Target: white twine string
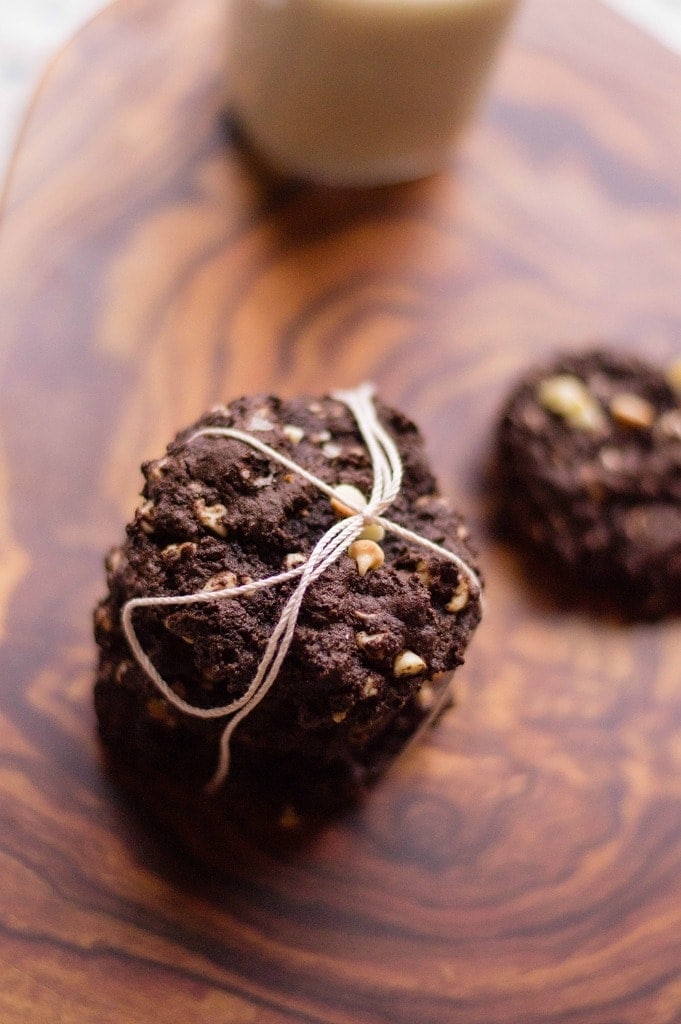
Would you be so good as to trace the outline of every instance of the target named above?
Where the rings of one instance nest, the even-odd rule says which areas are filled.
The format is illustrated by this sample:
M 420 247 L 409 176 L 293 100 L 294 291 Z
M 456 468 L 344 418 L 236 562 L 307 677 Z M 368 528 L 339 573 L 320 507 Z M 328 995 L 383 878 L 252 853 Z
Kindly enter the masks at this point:
M 400 492 L 402 481 L 402 461 L 394 441 L 378 420 L 371 385 L 365 384 L 353 390 L 333 392 L 332 397 L 346 405 L 352 412 L 371 459 L 373 474 L 371 495 L 363 508 L 356 507 L 343 496 L 343 503 L 352 509 L 353 514 L 335 523 L 318 541 L 304 564 L 270 577 L 241 585 L 183 595 L 132 598 L 123 605 L 121 617 L 122 628 L 130 649 L 138 664 L 165 699 L 181 712 L 200 719 L 230 718 L 221 735 L 217 769 L 207 788 L 214 791 L 223 784 L 229 772 L 231 736 L 238 725 L 263 699 L 274 683 L 289 649 L 304 596 L 309 586 L 337 561 L 367 525 L 378 523 L 388 532 L 429 550 L 454 563 L 466 575 L 475 597 L 481 594 L 481 583 L 476 573 L 460 556 L 384 517 L 382 513 L 388 509 Z M 195 706 L 178 695 L 162 677 L 140 644 L 132 620 L 134 612 L 140 608 L 191 605 L 238 597 L 281 584 L 294 579 L 300 580 L 286 603 L 269 639 L 255 676 L 244 693 L 228 704 L 207 708 Z M 187 445 L 202 437 L 221 437 L 240 441 L 308 481 L 328 497 L 336 497 L 335 489 L 299 464 L 248 433 L 228 427 L 210 426 L 198 430 L 186 440 Z

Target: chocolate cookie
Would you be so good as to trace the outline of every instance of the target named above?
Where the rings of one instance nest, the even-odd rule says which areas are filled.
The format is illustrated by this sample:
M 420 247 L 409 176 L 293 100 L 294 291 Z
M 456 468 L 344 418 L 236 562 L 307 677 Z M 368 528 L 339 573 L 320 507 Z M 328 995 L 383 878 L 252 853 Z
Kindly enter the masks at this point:
M 123 545 L 112 550 L 107 559 L 108 594 L 95 611 L 96 638 L 101 652 L 94 695 L 101 736 L 113 759 L 148 786 L 150 778 L 197 793 L 213 780 L 217 799 L 266 801 L 275 808 L 333 806 L 355 798 L 380 774 L 428 716 L 448 674 L 459 664 L 480 617 L 480 590 L 466 525 L 439 494 L 416 427 L 404 416 L 377 403 L 377 437 L 383 429 L 400 454 L 402 479 L 382 515 L 364 515 L 377 476 L 364 431 L 344 400 L 332 397 L 288 400 L 260 395 L 215 408 L 171 442 L 164 457 L 144 464 L 144 493 Z M 266 686 L 262 682 L 263 659 L 274 658 L 279 648 L 272 638 L 285 619 L 291 627 L 290 643 Z M 318 565 L 294 612 L 290 610 L 309 565 Z M 343 545 L 326 565 L 319 541 Z M 380 478 L 391 479 L 397 468 L 379 456 Z M 258 590 L 259 582 L 284 575 L 278 584 Z
M 498 428 L 496 470 L 501 522 L 548 560 L 556 560 L 563 575 L 567 574 L 574 590 L 607 600 L 628 615 L 645 618 L 681 611 L 681 407 L 678 381 L 633 356 L 600 350 L 560 357 L 553 364 L 532 371 L 513 391 Z

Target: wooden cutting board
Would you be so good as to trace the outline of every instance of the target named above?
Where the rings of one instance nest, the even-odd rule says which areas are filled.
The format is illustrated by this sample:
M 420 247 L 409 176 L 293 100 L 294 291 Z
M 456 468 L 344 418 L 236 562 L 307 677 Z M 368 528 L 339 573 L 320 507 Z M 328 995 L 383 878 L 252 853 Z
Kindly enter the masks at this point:
M 0 231 L 0 628 L 3 640 L 0 709 L 0 1016 L 5 1024 L 136 1022 L 374 1024 L 669 1023 L 681 1021 L 681 638 L 679 622 L 627 627 L 557 607 L 488 533 L 479 482 L 502 394 L 527 365 L 559 348 L 601 338 L 664 361 L 680 354 L 681 334 L 681 63 L 592 0 L 558 4 L 527 0 L 493 80 L 488 102 L 446 173 L 414 185 L 339 194 L 268 179 L 234 143 L 224 121 L 226 18 L 221 0 L 121 0 L 86 27 L 53 63 L 32 105 L 9 176 Z M 444 488 L 474 523 L 487 578 L 488 612 L 456 684 L 457 708 L 384 782 L 361 809 L 288 854 L 249 847 L 225 859 L 223 871 L 199 867 L 167 831 L 140 817 L 124 800 L 102 766 L 91 705 L 94 656 L 89 613 L 103 589 L 102 555 L 119 537 L 136 501 L 141 459 L 159 455 L 172 434 L 210 405 L 248 391 L 315 392 L 368 379 L 422 424 Z

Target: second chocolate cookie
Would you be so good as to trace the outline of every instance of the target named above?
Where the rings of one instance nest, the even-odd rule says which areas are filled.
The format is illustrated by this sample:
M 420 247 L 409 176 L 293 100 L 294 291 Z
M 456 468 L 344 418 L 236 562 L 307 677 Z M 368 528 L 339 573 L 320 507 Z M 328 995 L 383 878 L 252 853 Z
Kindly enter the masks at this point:
M 573 589 L 603 599 L 632 617 L 650 618 L 681 610 L 681 407 L 677 380 L 634 356 L 600 349 L 564 356 L 529 373 L 513 390 L 501 417 L 497 435 L 495 469 L 497 504 L 502 525 L 567 574 Z

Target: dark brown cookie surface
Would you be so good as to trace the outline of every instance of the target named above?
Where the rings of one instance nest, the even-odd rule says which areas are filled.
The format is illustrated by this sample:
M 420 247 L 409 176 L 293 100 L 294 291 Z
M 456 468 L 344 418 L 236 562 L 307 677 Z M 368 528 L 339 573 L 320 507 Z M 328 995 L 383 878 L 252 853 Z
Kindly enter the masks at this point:
M 218 742 L 226 721 L 197 719 L 171 706 L 136 662 L 121 628 L 121 609 L 130 598 L 194 594 L 264 579 L 305 562 L 315 544 L 339 518 L 329 499 L 313 484 L 240 441 L 223 437 L 191 437 L 199 427 L 224 426 L 244 431 L 290 457 L 330 485 L 349 484 L 368 496 L 373 476 L 371 461 L 350 409 L 330 398 L 285 401 L 261 395 L 214 410 L 172 442 L 164 458 L 144 465 L 144 495 L 124 544 L 110 553 L 107 564 L 109 593 L 94 615 L 100 658 L 95 694 L 101 736 L 109 750 L 141 772 L 159 772 L 191 788 L 203 786 L 215 770 Z M 380 544 L 385 562 L 360 575 L 357 560 L 344 553 L 305 592 L 290 648 L 271 690 L 234 731 L 227 789 L 247 785 L 331 803 L 362 789 L 402 746 L 426 714 L 433 684 L 458 665 L 480 616 L 480 601 L 455 563 L 388 533 Z M 243 694 L 256 673 L 265 648 L 295 583 L 290 580 L 274 588 L 198 604 L 137 609 L 133 622 L 142 647 L 173 690 L 194 707 L 221 707 Z M 406 418 L 379 405 L 380 418 L 399 448 L 404 468 L 404 486 L 386 516 L 474 564 L 464 523 L 438 494 L 417 429 Z
M 558 358 L 553 364 L 533 371 L 515 388 L 503 413 L 497 435 L 496 475 L 502 524 L 567 570 L 573 587 L 604 596 L 628 615 L 643 618 L 681 611 L 681 406 L 677 389 L 662 372 L 631 356 L 599 350 Z

